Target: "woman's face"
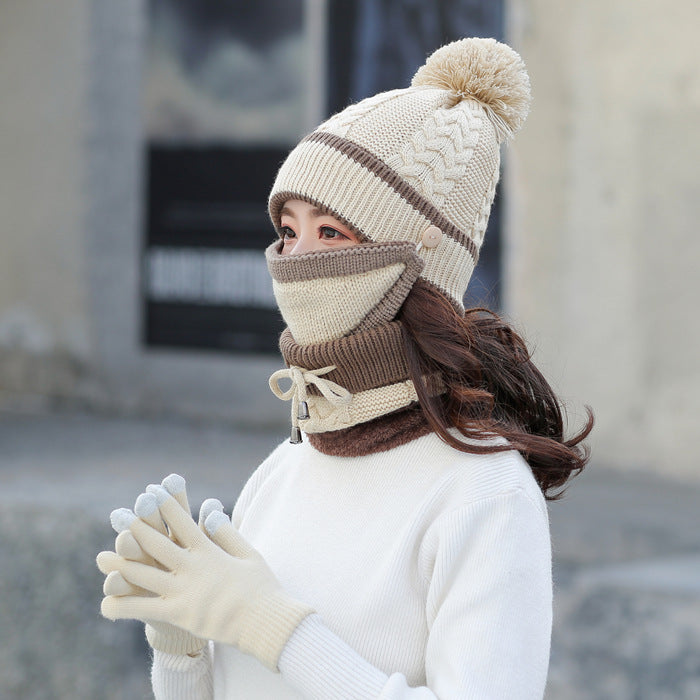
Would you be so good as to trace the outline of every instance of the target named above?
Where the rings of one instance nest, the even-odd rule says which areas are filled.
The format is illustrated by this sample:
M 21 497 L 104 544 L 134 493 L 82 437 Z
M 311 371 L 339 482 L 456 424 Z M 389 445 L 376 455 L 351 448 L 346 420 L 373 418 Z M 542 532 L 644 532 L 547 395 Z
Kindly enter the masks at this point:
M 295 255 L 308 252 L 353 246 L 361 242 L 359 236 L 348 227 L 332 216 L 324 213 L 313 205 L 301 200 L 292 199 L 286 201 L 281 210 L 281 219 L 280 232 L 283 242 L 282 255 Z

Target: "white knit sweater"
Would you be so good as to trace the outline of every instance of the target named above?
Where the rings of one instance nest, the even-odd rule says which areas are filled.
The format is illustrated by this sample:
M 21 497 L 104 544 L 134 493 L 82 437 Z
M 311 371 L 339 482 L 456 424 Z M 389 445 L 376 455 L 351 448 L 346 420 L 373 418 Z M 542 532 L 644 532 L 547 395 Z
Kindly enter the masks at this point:
M 278 675 L 231 647 L 214 643 L 198 659 L 155 653 L 152 676 L 155 698 L 171 700 L 313 698 L 319 700 L 353 699 L 414 700 L 427 698 L 489 700 L 529 700 L 543 696 L 548 664 L 551 626 L 551 555 L 546 505 L 527 464 L 515 451 L 479 456 L 458 452 L 430 434 L 391 450 L 358 458 L 331 457 L 318 452 L 309 443 L 280 445 L 250 478 L 234 510 L 233 522 L 262 554 L 286 590 L 318 610 L 298 627 L 282 653 Z

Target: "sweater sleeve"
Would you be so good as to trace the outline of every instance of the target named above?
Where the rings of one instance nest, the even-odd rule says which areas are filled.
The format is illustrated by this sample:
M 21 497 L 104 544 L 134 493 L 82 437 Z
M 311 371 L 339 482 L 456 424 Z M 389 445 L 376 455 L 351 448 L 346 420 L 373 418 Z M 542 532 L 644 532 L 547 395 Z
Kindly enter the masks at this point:
M 153 692 L 155 700 L 213 700 L 213 679 L 210 646 L 206 646 L 198 656 L 192 657 L 185 655 L 174 655 L 154 650 L 151 678 Z
M 317 615 L 308 617 L 296 630 L 281 655 L 279 667 L 285 679 L 306 697 L 317 700 L 366 699 L 397 700 L 451 699 L 492 700 L 533 700 L 543 698 L 547 672 L 552 618 L 551 557 L 548 523 L 544 503 L 537 503 L 521 488 L 443 514 L 426 532 L 419 557 L 429 577 L 425 611 L 429 632 L 425 653 L 425 687 L 409 687 L 404 675 L 375 667 L 333 633 Z

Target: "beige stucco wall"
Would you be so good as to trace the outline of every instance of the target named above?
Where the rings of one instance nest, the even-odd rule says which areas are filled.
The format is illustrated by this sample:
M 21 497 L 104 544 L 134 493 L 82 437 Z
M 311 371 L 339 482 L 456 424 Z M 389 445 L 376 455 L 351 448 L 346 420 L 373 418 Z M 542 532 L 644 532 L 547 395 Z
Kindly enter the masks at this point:
M 5 388 L 38 389 L 65 383 L 65 373 L 75 374 L 79 365 L 87 361 L 90 351 L 86 292 L 84 167 L 86 110 L 85 101 L 87 66 L 87 0 L 63 0 L 59 3 L 36 0 L 12 0 L 0 3 L 0 359 L 0 373 Z M 37 27 L 46 28 L 38 36 Z
M 633 0 L 560 3 L 552 0 L 517 0 L 511 3 L 511 33 L 529 68 L 535 101 L 528 123 L 511 150 L 509 181 L 511 194 L 507 228 L 506 305 L 536 347 L 536 358 L 574 408 L 584 402 L 592 404 L 598 421 L 592 442 L 597 459 L 605 463 L 700 478 L 700 460 L 692 444 L 700 421 L 700 326 L 698 322 L 700 239 L 696 233 L 700 212 L 700 131 L 700 81 L 696 33 L 700 12 L 693 0 L 683 0 L 673 5 Z

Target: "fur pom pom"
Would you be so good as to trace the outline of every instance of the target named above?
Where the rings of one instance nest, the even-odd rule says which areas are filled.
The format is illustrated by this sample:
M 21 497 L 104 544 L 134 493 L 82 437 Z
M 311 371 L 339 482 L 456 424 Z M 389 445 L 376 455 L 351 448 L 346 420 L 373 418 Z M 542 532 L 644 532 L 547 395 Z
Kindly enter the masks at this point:
M 454 104 L 469 98 L 477 101 L 483 106 L 494 126 L 499 142 L 512 137 L 520 128 L 527 117 L 530 101 L 530 81 L 521 57 L 508 46 L 489 38 L 467 38 L 446 45 L 435 51 L 417 72 L 411 82 L 414 87 L 423 86 L 440 88 L 450 91 L 454 97 Z

